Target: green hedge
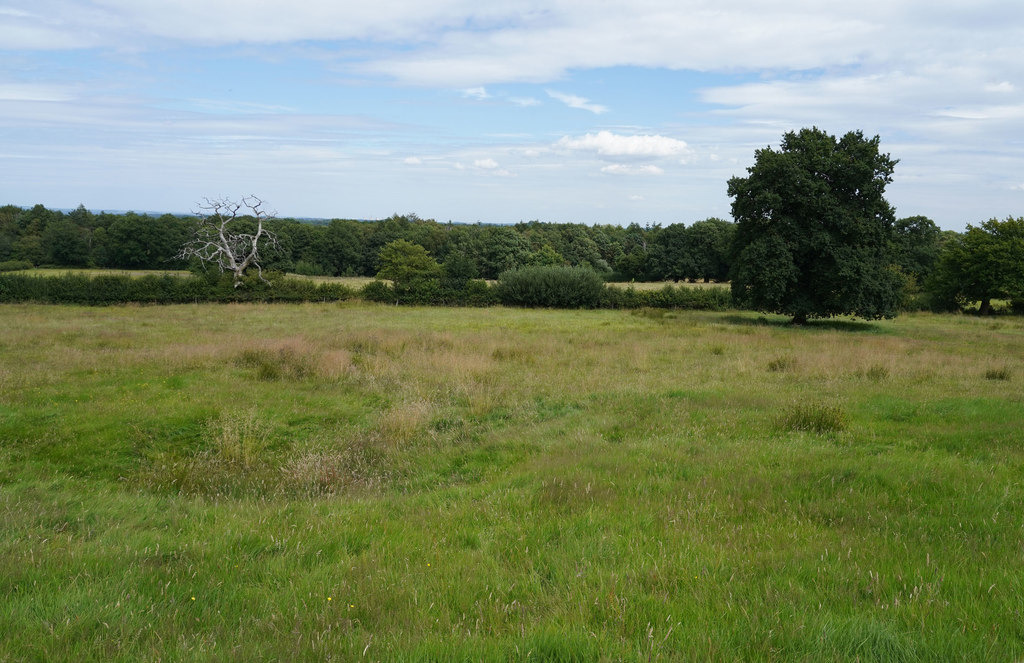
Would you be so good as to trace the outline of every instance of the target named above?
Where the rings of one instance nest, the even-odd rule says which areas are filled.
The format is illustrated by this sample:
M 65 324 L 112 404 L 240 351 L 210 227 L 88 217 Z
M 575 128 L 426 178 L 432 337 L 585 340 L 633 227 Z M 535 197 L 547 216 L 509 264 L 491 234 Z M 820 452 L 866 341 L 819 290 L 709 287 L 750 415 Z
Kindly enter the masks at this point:
M 375 280 L 365 285 L 359 292 L 359 296 L 366 301 L 395 304 L 457 306 L 490 306 L 498 303 L 494 288 L 488 286 L 487 282 L 482 280 L 433 279 L 414 281 L 398 288 L 381 280 Z
M 269 284 L 252 277 L 236 289 L 230 276 L 217 274 L 212 276 L 184 277 L 169 275 L 147 275 L 140 277 L 124 275 L 101 275 L 93 277 L 80 274 L 66 274 L 58 276 L 36 276 L 3 272 L 0 276 L 0 303 L 31 302 L 62 304 L 105 305 L 129 303 L 144 303 L 167 304 L 198 302 L 239 302 L 250 301 L 273 302 L 338 301 L 354 297 L 354 290 L 343 285 L 273 277 Z
M 564 308 L 613 308 L 617 309 L 670 308 L 697 310 L 724 310 L 734 307 L 729 288 L 715 287 L 705 288 L 667 285 L 658 290 L 639 290 L 631 287 L 625 288 L 605 285 L 597 274 L 587 268 L 553 266 L 523 268 L 502 274 L 497 289 L 498 297 L 503 304 L 514 306 Z
M 610 308 L 628 309 L 651 308 L 671 308 L 695 310 L 708 310 L 719 311 L 734 308 L 731 292 L 727 287 L 694 287 L 665 285 L 663 288 L 655 290 L 640 290 L 633 288 L 610 287 L 606 290 L 604 305 Z
M 193 276 L 151 275 L 146 276 L 69 274 L 45 276 L 0 272 L 0 303 L 31 302 L 61 304 L 104 305 L 134 303 L 168 304 L 210 302 L 317 302 L 340 301 L 359 297 L 367 301 L 404 304 L 458 306 L 488 306 L 500 303 L 511 306 L 559 308 L 614 308 L 618 309 L 667 308 L 702 310 L 724 310 L 732 307 L 731 295 L 727 288 L 673 287 L 668 285 L 658 291 L 606 286 L 597 274 L 586 268 L 558 267 L 531 267 L 503 274 L 498 286 L 490 286 L 483 280 L 428 279 L 397 289 L 383 281 L 372 281 L 357 292 L 346 285 L 287 278 L 279 274 L 269 275 L 270 284 L 251 276 L 236 288 L 230 275 L 215 272 Z

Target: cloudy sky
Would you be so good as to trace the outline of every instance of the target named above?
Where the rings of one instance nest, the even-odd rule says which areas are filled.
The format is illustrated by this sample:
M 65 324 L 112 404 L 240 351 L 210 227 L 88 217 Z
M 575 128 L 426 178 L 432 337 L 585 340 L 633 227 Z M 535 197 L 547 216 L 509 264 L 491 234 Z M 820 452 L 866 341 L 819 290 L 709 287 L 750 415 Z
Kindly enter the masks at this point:
M 836 135 L 853 129 L 880 136 L 883 150 L 900 160 L 888 195 L 899 216 L 925 214 L 949 230 L 994 217 L 1024 216 L 1024 3 L 1019 0 L 628 0 L 102 0 L 0 0 L 0 204 L 187 212 L 204 196 L 258 194 L 285 216 L 379 218 L 398 212 L 455 222 L 689 223 L 710 216 L 730 217 L 726 181 L 751 166 L 755 148 L 777 145 L 784 132 L 814 125 Z

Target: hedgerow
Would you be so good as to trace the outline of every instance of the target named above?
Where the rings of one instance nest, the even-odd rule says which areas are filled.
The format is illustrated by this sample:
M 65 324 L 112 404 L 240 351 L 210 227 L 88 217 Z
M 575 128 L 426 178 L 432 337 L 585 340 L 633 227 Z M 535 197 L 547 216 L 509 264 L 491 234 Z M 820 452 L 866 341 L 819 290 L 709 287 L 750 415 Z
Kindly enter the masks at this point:
M 202 276 L 147 275 L 140 277 L 125 275 L 101 275 L 93 277 L 81 274 L 67 274 L 56 276 L 41 276 L 11 273 L 1 273 L 0 278 L 0 303 L 31 302 L 60 304 L 103 305 L 134 303 L 170 304 L 197 302 L 290 302 L 341 301 L 355 297 L 354 289 L 341 284 L 319 283 L 298 279 L 286 279 L 273 274 L 269 283 L 265 283 L 254 277 L 236 289 L 229 277 L 218 274 Z

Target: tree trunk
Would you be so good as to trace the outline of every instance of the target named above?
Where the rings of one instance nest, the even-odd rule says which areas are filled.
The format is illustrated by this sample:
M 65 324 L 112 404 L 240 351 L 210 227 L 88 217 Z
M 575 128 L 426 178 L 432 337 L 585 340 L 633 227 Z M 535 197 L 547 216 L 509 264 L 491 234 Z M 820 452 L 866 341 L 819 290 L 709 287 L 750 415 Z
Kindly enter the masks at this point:
M 804 325 L 808 322 L 807 314 L 803 312 L 799 313 L 796 313 L 791 321 L 791 325 Z
M 993 312 L 992 310 L 991 301 L 988 297 L 981 300 L 979 311 L 979 315 L 989 315 Z

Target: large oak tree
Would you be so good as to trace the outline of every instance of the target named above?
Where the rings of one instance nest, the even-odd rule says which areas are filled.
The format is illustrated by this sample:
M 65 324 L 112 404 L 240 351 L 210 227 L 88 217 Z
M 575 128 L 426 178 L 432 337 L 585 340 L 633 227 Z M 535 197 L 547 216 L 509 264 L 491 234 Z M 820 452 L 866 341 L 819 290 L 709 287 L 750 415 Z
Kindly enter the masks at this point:
M 737 226 L 733 248 L 732 291 L 738 302 L 754 309 L 791 315 L 794 323 L 845 314 L 870 319 L 896 316 L 903 281 L 893 263 L 892 246 L 894 211 L 884 197 L 885 186 L 890 183 L 896 161 L 879 151 L 879 137 L 866 139 L 861 132 L 849 132 L 839 139 L 814 127 L 784 134 L 779 151 L 768 147 L 757 151 L 747 177 L 730 179 L 728 189 Z

